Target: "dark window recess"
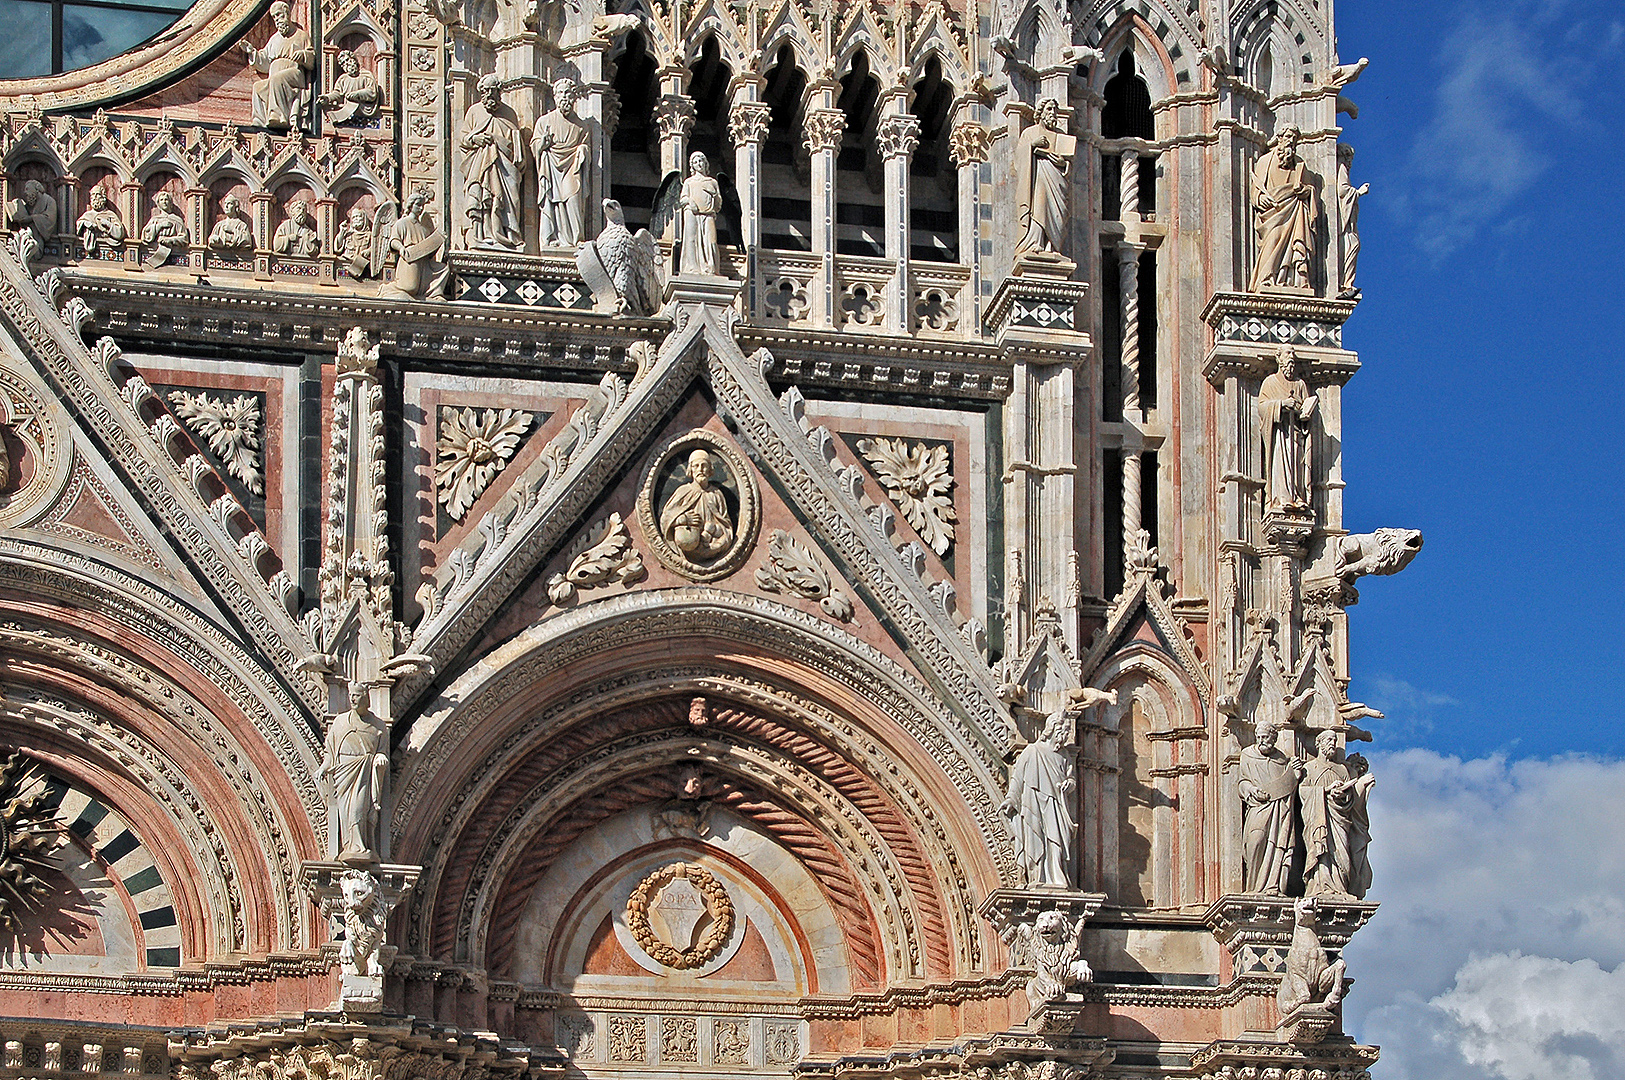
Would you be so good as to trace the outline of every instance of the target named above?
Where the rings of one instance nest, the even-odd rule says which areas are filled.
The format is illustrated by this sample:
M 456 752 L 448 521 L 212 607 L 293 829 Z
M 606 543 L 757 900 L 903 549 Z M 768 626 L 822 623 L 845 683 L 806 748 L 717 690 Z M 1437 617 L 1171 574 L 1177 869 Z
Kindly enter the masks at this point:
M 883 206 L 858 203 L 839 203 L 836 209 L 836 220 L 838 224 L 869 226 L 883 229 L 886 222 L 885 208 Z
M 787 44 L 779 49 L 773 65 L 766 75 L 761 99 L 769 106 L 769 126 L 762 150 L 762 190 L 776 195 L 763 197 L 761 246 L 772 250 L 811 251 L 811 189 L 807 162 L 798 150 L 801 139 L 802 120 L 800 103 L 806 79 L 796 64 L 792 48 Z
M 1142 452 L 1141 457 L 1142 487 L 1141 514 L 1142 528 L 1150 535 L 1149 545 L 1154 548 L 1159 546 L 1158 506 L 1159 484 L 1158 455 L 1154 452 Z
M 1101 363 L 1101 416 L 1104 421 L 1115 422 L 1122 420 L 1121 365 L 1121 291 L 1118 261 L 1114 249 L 1104 249 L 1102 255 L 1101 311 L 1102 316 Z
M 1154 122 L 1149 91 L 1144 81 L 1136 73 L 1132 52 L 1126 49 L 1120 56 L 1116 73 L 1107 83 L 1104 89 L 1104 102 L 1101 115 L 1101 134 L 1106 139 L 1135 138 L 1150 140 L 1154 138 Z
M 657 130 L 653 122 L 653 108 L 659 92 L 656 76 L 657 66 L 641 33 L 633 30 L 625 39 L 625 49 L 617 61 L 613 89 L 619 96 L 621 107 L 619 121 L 610 143 L 609 175 L 613 178 L 610 188 L 611 195 L 621 203 L 627 225 L 634 230 L 649 225 L 655 195 L 661 181 Z
M 1139 383 L 1142 411 L 1156 408 L 1158 322 L 1156 252 L 1148 251 L 1140 256 L 1138 275 L 1139 317 Z
M 1114 598 L 1122 591 L 1124 551 L 1122 523 L 1123 488 L 1120 450 L 1107 448 L 1104 452 L 1102 464 L 1103 516 L 1102 520 L 1104 587 L 1106 599 Z

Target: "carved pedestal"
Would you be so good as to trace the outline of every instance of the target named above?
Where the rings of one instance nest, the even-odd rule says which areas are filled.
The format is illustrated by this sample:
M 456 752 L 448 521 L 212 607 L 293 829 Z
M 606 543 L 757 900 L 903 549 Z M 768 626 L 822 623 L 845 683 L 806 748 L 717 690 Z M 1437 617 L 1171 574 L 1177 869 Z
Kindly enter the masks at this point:
M 1221 897 L 1204 915 L 1204 921 L 1232 958 L 1232 976 L 1280 974 L 1292 936 L 1295 897 L 1249 894 L 1232 894 Z M 1379 905 L 1370 901 L 1337 901 L 1323 896 L 1318 903 L 1317 931 L 1322 942 L 1329 950 L 1340 951 L 1358 930 L 1368 922 Z
M 422 869 L 418 866 L 389 864 L 352 865 L 340 862 L 305 862 L 301 869 L 301 885 L 317 904 L 323 916 L 336 921 L 336 940 L 342 934 L 339 947 L 340 973 L 339 1007 L 346 1013 L 376 1013 L 382 1011 L 384 973 L 397 949 L 385 943 L 384 928 L 390 913 L 414 885 Z
M 669 312 L 671 306 L 684 303 L 699 303 L 720 307 L 727 307 L 734 304 L 744 286 L 744 282 L 716 276 L 678 275 L 668 280 L 664 292 L 664 298 Z

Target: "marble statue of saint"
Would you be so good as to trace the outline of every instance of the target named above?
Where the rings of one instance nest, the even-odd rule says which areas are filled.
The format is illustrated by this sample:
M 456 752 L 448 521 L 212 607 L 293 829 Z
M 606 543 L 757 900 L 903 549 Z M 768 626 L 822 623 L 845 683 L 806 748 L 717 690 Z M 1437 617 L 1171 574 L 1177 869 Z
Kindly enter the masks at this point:
M 427 210 L 430 194 L 420 187 L 407 197 L 402 215 L 389 226 L 387 250 L 397 256 L 393 279 L 382 284 L 378 294 L 380 298 L 408 300 L 437 299 L 444 297 L 449 283 L 449 266 L 440 263 L 439 258 L 445 244 L 444 236 L 429 219 Z M 371 270 L 375 276 L 382 273 L 383 261 L 379 241 L 375 238 L 375 257 Z
M 76 224 L 76 232 L 88 256 L 106 259 L 119 257 L 127 231 L 118 213 L 111 205 L 105 188 L 97 186 L 91 189 L 89 195 L 89 208 L 80 215 Z
M 1280 728 L 1273 721 L 1258 722 L 1254 743 L 1241 751 L 1239 763 L 1239 789 L 1244 802 L 1244 844 L 1245 892 L 1284 896 L 1295 844 L 1294 815 L 1297 787 L 1306 767 L 1301 758 L 1289 758 L 1276 746 Z
M 365 862 L 378 859 L 378 831 L 389 765 L 387 750 L 388 731 L 382 720 L 371 712 L 369 704 L 370 689 L 361 683 L 350 684 L 348 710 L 334 716 L 327 733 L 321 771 L 333 809 L 333 825 L 337 833 L 336 845 L 340 861 Z
M 1077 822 L 1075 809 L 1076 765 L 1073 755 L 1064 749 L 1071 741 L 1071 728 L 1077 707 L 1067 704 L 1051 713 L 1038 739 L 1024 747 L 1011 767 L 1007 796 L 1002 805 L 1014 842 L 1015 853 L 1029 886 L 1045 885 L 1066 888 L 1073 887 L 1073 867 L 1077 837 Z
M 722 196 L 719 182 L 710 173 L 709 161 L 703 153 L 695 152 L 689 156 L 689 175 L 681 185 L 679 203 L 680 216 L 679 235 L 681 246 L 679 274 L 716 276 L 721 274 L 721 255 L 718 243 L 718 215 L 722 208 Z
M 1263 452 L 1267 507 L 1272 510 L 1305 510 L 1309 508 L 1311 422 L 1319 402 L 1305 381 L 1297 377 L 1297 357 L 1291 346 L 1282 346 L 1277 355 L 1277 370 L 1262 381 L 1256 403 Z
M 660 512 L 660 527 L 662 535 L 692 561 L 706 561 L 721 555 L 734 543 L 735 529 L 722 490 L 712 482 L 714 467 L 710 452 L 698 447 L 689 454 L 686 470 L 689 481 L 674 491 Z
M 567 77 L 555 81 L 552 86 L 555 107 L 536 121 L 531 144 L 538 175 L 538 204 L 541 226 L 541 242 L 544 246 L 574 248 L 584 237 L 586 181 L 590 150 L 588 130 L 575 115 L 574 108 L 582 93 L 580 85 Z
M 1077 139 L 1062 130 L 1058 103 L 1051 98 L 1039 102 L 1034 123 L 1022 130 L 1015 147 L 1016 193 L 1018 200 L 1018 238 L 1015 253 L 1060 253 L 1067 227 L 1067 176 Z
M 249 222 L 242 214 L 240 199 L 233 193 L 229 193 L 221 199 L 219 207 L 220 213 L 207 239 L 208 248 L 217 251 L 240 251 L 253 248 L 254 240 Z
M 1357 301 L 1362 293 L 1355 283 L 1360 244 L 1358 225 L 1359 205 L 1361 198 L 1369 192 L 1370 184 L 1363 184 L 1357 188 L 1352 186 L 1350 171 L 1354 150 L 1345 143 L 1338 146 L 1339 169 L 1338 180 L 1338 194 L 1341 228 L 1342 252 L 1342 287 L 1338 294 L 1340 299 Z
M 1256 163 L 1252 175 L 1252 198 L 1258 242 L 1257 262 L 1250 287 L 1251 292 L 1262 292 L 1272 288 L 1303 292 L 1312 290 L 1311 266 L 1314 255 L 1314 229 L 1318 211 L 1318 195 L 1296 150 L 1301 136 L 1296 127 L 1288 126 L 1278 134 L 1267 153 Z
M 351 50 L 342 50 L 336 58 L 341 72 L 334 80 L 332 90 L 318 98 L 332 123 L 359 124 L 377 114 L 380 90 L 375 76 L 362 68 L 359 58 Z
M 287 207 L 287 218 L 280 223 L 273 236 L 272 249 L 279 254 L 308 258 L 314 257 L 320 253 L 320 239 L 307 204 L 303 199 L 296 199 Z
M 310 99 L 310 75 L 314 67 L 316 54 L 307 31 L 294 24 L 289 5 L 283 0 L 274 0 L 268 11 L 276 29 L 264 47 L 256 48 L 250 43 L 244 42 L 250 65 L 266 77 L 254 83 L 252 90 L 252 114 L 254 122 L 276 129 L 303 128 Z
M 1299 789 L 1305 851 L 1304 885 L 1306 895 L 1329 895 L 1335 898 L 1362 898 L 1369 887 L 1371 872 L 1366 852 L 1370 840 L 1367 796 L 1376 779 L 1367 771 L 1355 776 L 1344 760 L 1344 751 L 1335 732 L 1322 730 L 1316 737 L 1316 756 L 1308 762 Z
M 466 112 L 458 142 L 463 153 L 462 166 L 468 201 L 467 213 L 474 247 L 517 249 L 523 246 L 520 198 L 523 146 L 521 130 L 511 110 L 501 100 L 501 78 L 491 72 L 481 77 L 478 84 L 480 99 Z
M 142 232 L 141 241 L 150 247 L 144 264 L 150 269 L 165 264 L 176 249 L 185 247 L 189 240 L 189 233 L 184 220 L 176 211 L 173 197 L 168 191 L 160 190 L 153 195 L 153 212 Z
M 14 229 L 26 227 L 32 230 L 37 240 L 42 242 L 54 235 L 56 230 L 57 201 L 47 193 L 45 185 L 38 180 L 30 179 L 22 183 L 22 197 L 11 200 L 6 207 L 7 225 Z
M 344 260 L 351 276 L 355 278 L 368 277 L 374 246 L 374 232 L 372 222 L 365 208 L 357 206 L 351 210 L 347 220 L 340 227 L 334 239 L 334 252 Z

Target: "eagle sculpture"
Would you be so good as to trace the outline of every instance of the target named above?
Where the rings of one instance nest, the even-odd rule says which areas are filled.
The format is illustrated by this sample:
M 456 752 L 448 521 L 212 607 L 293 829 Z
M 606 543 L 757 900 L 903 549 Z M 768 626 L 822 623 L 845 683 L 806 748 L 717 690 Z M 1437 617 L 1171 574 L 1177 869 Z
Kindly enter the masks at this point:
M 652 316 L 659 306 L 661 292 L 658 270 L 660 254 L 654 238 L 648 229 L 639 229 L 635 234 L 628 229 L 620 202 L 607 198 L 603 200 L 605 224 L 597 237 L 581 245 L 576 254 L 577 267 L 593 296 L 598 310 L 637 316 Z

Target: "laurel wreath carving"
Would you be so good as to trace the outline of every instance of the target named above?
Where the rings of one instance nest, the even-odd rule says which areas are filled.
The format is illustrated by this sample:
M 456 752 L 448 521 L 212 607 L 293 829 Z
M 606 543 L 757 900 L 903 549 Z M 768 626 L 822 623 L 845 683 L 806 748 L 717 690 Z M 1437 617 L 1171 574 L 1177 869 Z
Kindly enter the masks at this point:
M 625 925 L 638 945 L 653 959 L 664 966 L 678 970 L 690 970 L 704 966 L 720 953 L 733 931 L 735 919 L 734 906 L 723 885 L 705 867 L 687 863 L 675 863 L 655 871 L 643 879 L 630 893 L 625 914 Z M 704 896 L 711 924 L 691 949 L 679 950 L 659 939 L 654 933 L 649 921 L 649 910 L 655 894 L 679 876 L 684 877 Z

